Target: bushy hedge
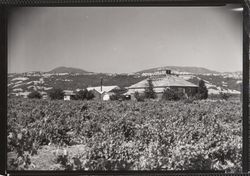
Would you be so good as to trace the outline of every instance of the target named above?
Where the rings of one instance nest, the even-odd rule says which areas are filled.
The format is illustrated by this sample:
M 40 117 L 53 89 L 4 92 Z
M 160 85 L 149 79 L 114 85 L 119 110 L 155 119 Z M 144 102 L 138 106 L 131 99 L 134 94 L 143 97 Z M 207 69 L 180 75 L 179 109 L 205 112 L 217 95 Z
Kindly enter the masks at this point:
M 136 91 L 134 94 L 134 98 L 139 102 L 143 102 L 145 99 L 145 94 L 140 94 L 140 93 Z
M 38 91 L 35 91 L 31 92 L 28 96 L 28 98 L 32 98 L 31 99 L 33 98 L 40 99 L 42 98 L 42 96 Z
M 182 92 L 176 91 L 178 90 L 173 89 L 169 88 L 171 89 L 165 89 L 163 93 L 162 98 L 164 100 L 175 101 L 180 100 L 185 98 L 185 94 Z

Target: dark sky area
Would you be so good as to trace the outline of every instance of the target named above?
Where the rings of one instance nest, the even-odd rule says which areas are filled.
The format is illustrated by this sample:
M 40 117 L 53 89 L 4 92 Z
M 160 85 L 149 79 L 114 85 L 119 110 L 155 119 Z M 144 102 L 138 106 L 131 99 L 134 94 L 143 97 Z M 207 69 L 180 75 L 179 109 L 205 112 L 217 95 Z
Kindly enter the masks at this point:
M 239 6 L 227 5 L 229 6 L 207 7 L 39 7 L 17 8 L 10 11 L 8 30 L 8 72 L 47 71 L 59 66 L 75 67 L 94 72 L 125 73 L 135 72 L 145 69 L 164 66 L 191 66 L 204 67 L 209 69 L 223 72 L 226 71 L 238 71 L 242 70 L 242 12 L 234 9 Z

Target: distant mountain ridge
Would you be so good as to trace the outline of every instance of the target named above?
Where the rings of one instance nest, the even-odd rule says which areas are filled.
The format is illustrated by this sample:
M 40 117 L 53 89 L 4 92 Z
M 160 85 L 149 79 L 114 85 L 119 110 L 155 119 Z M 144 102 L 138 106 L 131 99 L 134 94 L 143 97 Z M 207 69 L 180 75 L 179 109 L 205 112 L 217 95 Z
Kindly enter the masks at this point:
M 72 90 L 83 89 L 89 87 L 101 86 L 100 85 L 101 80 L 103 80 L 103 85 L 108 86 L 112 86 L 116 85 L 122 88 L 128 87 L 141 81 L 153 75 L 157 75 L 158 74 L 163 76 L 164 70 L 170 69 L 172 72 L 185 80 L 197 85 L 200 79 L 204 80 L 206 85 L 208 89 L 208 94 L 218 94 L 221 92 L 227 92 L 235 94 L 239 94 L 242 89 L 242 72 L 218 72 L 210 70 L 205 68 L 197 67 L 186 67 L 168 66 L 166 67 L 161 67 L 144 70 L 135 73 L 123 74 L 117 74 L 101 73 L 89 72 L 82 69 L 69 67 L 58 67 L 48 72 L 38 72 L 40 71 L 32 72 L 18 73 L 8 74 L 8 90 L 9 94 L 13 94 L 18 95 L 36 90 L 42 92 L 47 92 L 53 88 L 60 88 L 64 90 Z
M 194 74 L 217 74 L 221 72 L 215 71 L 201 67 L 194 67 L 178 66 L 166 66 L 164 67 L 159 67 L 143 70 L 135 73 L 149 73 L 156 72 L 160 70 L 166 70 L 168 69 L 173 71 L 184 72 L 188 72 Z
M 74 74 L 77 73 L 81 74 L 88 73 L 92 73 L 85 70 L 77 68 L 70 67 L 66 67 L 62 66 L 60 67 L 58 67 L 48 72 L 51 73 L 70 73 Z

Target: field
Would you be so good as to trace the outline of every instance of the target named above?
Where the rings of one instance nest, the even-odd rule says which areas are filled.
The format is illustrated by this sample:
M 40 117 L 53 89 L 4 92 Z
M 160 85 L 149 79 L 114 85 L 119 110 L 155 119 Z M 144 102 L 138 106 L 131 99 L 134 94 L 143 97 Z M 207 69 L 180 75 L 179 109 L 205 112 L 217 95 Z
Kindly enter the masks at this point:
M 242 109 L 240 101 L 234 100 L 212 100 L 188 101 L 182 100 L 177 102 L 148 100 L 144 102 L 128 101 L 107 101 L 102 104 L 98 101 L 65 101 L 35 100 L 14 98 L 8 100 L 8 151 L 9 169 L 18 170 L 16 169 L 38 170 L 42 169 L 63 170 L 173 170 L 225 170 L 229 172 L 236 172 L 241 170 L 242 134 Z

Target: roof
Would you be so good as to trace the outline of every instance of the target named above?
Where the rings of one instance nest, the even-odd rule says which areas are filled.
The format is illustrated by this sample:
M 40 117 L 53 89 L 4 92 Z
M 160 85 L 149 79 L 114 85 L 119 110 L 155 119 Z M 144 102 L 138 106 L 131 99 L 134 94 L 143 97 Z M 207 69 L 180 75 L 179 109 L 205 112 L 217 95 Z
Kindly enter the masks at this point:
M 43 92 L 40 92 L 41 95 L 47 95 L 47 92 L 41 91 Z
M 30 94 L 32 92 L 25 91 L 27 92 L 19 92 L 19 95 L 22 96 L 26 96 Z
M 173 87 L 198 87 L 198 86 L 185 80 L 184 79 L 174 75 L 167 75 L 163 76 L 157 76 L 149 78 L 148 78 L 137 83 L 127 88 L 130 89 L 145 89 L 148 85 L 148 79 L 151 79 L 153 84 L 154 88 L 158 88 Z
M 65 96 L 75 95 L 75 93 L 71 90 L 65 90 L 63 91 Z
M 125 93 L 124 94 L 124 95 L 128 95 L 132 94 L 136 92 L 140 93 L 144 93 L 145 91 L 145 89 L 139 88 L 137 89 L 130 89 Z M 161 87 L 163 88 L 154 88 L 154 90 L 156 93 L 160 93 L 164 92 L 165 88 Z
M 115 89 L 120 89 L 120 87 L 116 86 L 102 86 L 102 90 L 101 91 L 101 86 L 97 86 L 99 87 L 88 87 L 87 89 L 88 91 L 93 90 L 94 90 L 101 94 L 105 92 L 106 92 L 106 93 L 111 91 Z

